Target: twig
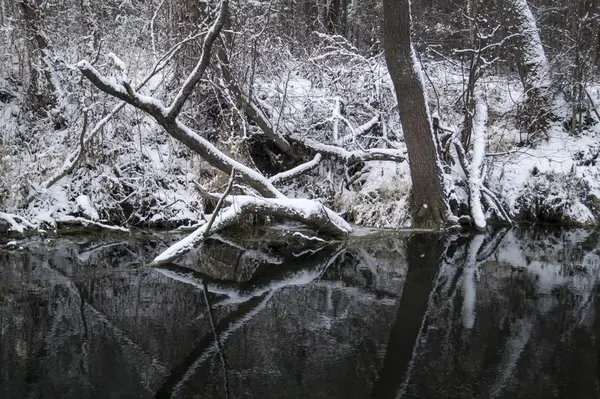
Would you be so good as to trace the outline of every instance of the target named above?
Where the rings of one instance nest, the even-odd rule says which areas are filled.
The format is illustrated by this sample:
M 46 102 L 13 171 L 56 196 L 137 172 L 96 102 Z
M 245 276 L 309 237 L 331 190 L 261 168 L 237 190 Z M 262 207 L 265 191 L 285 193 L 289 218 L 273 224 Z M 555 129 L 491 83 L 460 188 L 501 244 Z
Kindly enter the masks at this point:
M 234 182 L 235 178 L 235 170 L 233 167 L 232 170 L 228 184 L 228 185 L 223 195 L 219 199 L 204 232 L 203 239 L 204 241 L 210 234 L 210 230 L 217 216 L 225 201 L 225 199 L 230 193 L 233 187 Z

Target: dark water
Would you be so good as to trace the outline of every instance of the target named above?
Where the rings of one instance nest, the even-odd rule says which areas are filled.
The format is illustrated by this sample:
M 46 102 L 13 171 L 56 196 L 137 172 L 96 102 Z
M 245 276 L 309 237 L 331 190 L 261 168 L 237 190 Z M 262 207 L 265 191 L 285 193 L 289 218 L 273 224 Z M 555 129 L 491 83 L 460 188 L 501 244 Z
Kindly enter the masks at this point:
M 0 398 L 149 398 L 154 397 L 209 398 L 599 398 L 600 312 L 598 285 L 600 270 L 600 234 L 584 230 L 554 231 L 513 229 L 475 237 L 417 235 L 389 235 L 337 245 L 301 248 L 257 242 L 240 245 L 219 237 L 177 264 L 157 270 L 142 266 L 168 244 L 161 237 L 119 242 L 108 239 L 32 240 L 20 243 L 22 250 L 0 245 Z

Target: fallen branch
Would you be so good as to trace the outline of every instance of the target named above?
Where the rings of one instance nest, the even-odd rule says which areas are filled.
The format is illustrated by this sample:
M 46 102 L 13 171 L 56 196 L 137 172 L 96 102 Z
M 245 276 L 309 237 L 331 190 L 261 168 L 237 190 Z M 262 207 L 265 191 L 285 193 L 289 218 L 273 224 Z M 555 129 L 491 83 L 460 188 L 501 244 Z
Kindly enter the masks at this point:
M 104 229 L 129 233 L 130 231 L 129 229 L 119 226 L 109 225 L 91 220 L 80 217 L 75 217 L 67 215 L 55 220 L 57 223 L 83 225 L 81 226 L 93 225 Z
M 26 219 L 20 216 L 8 213 L 0 212 L 0 220 L 6 221 L 9 225 L 8 231 L 12 231 L 21 234 L 23 234 L 25 230 L 35 230 L 36 226 L 32 223 Z
M 203 225 L 187 237 L 171 246 L 153 260 L 153 266 L 169 263 L 180 256 L 186 253 L 203 241 L 207 236 L 234 224 L 244 215 L 256 213 L 289 219 L 301 222 L 311 227 L 316 231 L 331 235 L 335 237 L 343 237 L 352 231 L 351 226 L 336 213 L 316 201 L 305 199 L 292 199 L 284 198 L 270 199 L 241 195 L 221 197 L 231 205 L 217 216 L 210 230 L 207 229 L 208 224 Z
M 400 163 L 406 161 L 405 153 L 396 149 L 370 149 L 364 150 L 348 151 L 341 147 L 321 143 L 315 140 L 309 139 L 303 139 L 296 137 L 290 137 L 290 141 L 295 145 L 301 148 L 306 152 L 320 153 L 323 157 L 341 160 L 345 162 L 348 167 L 360 162 L 379 161 L 390 161 Z

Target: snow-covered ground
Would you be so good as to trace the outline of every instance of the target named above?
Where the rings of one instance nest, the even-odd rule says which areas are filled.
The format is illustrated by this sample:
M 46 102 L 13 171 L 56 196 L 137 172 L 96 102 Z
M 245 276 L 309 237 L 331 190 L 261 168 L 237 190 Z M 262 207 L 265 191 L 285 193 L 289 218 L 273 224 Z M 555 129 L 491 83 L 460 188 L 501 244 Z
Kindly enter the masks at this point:
M 195 183 L 220 190 L 227 181 L 189 150 L 165 134 L 150 117 L 128 107 L 116 114 L 87 146 L 82 161 L 74 170 L 48 189 L 43 186 L 79 147 L 82 118 L 79 96 L 65 98 L 61 109 L 68 124 L 56 124 L 53 117 L 35 115 L 26 105 L 24 88 L 6 75 L 0 77 L 0 91 L 12 95 L 0 101 L 0 208 L 7 216 L 5 229 L 18 232 L 33 226 L 55 227 L 57 223 L 79 221 L 100 225 L 143 226 L 170 226 L 195 224 L 203 218 L 203 204 Z M 576 135 L 567 132 L 561 123 L 571 113 L 568 104 L 557 103 L 555 114 L 564 119 L 555 122 L 544 137 L 535 138 L 533 145 L 520 145 L 529 138 L 519 132 L 517 113 L 523 94 L 518 77 L 487 75 L 480 79 L 478 93 L 488 108 L 487 138 L 483 180 L 514 219 L 542 220 L 578 224 L 597 224 L 600 213 L 600 176 L 595 162 L 600 146 L 597 142 L 600 124 L 595 123 Z M 405 149 L 391 82 L 382 55 L 366 58 L 349 52 L 323 51 L 317 48 L 303 58 L 286 53 L 278 63 L 257 71 L 254 90 L 259 105 L 273 123 L 275 131 L 356 150 L 372 147 Z M 278 187 L 290 197 L 321 199 L 356 224 L 374 227 L 410 228 L 409 197 L 411 183 L 408 164 L 377 161 L 367 163 L 355 181 L 348 183 L 343 168 L 330 161 L 324 161 L 307 175 Z M 463 112 L 456 103 L 464 89 L 464 75 L 457 64 L 446 60 L 428 60 L 424 65 L 430 107 L 447 127 L 459 130 Z M 115 106 L 116 102 L 91 89 L 83 96 L 90 110 L 88 133 Z M 457 164 L 448 170 L 446 186 L 451 197 L 462 203 L 469 201 L 464 174 Z M 171 94 L 164 84 L 172 78 L 168 70 L 151 79 L 149 91 L 161 99 Z M 218 137 L 216 146 L 234 156 L 246 153 L 237 151 L 244 138 Z M 135 83 L 148 73 L 142 63 L 136 63 L 136 70 L 128 73 Z M 78 74 L 65 74 L 67 90 L 77 87 Z M 600 87 L 590 87 L 592 98 L 600 98 Z M 119 62 L 124 71 L 132 57 Z

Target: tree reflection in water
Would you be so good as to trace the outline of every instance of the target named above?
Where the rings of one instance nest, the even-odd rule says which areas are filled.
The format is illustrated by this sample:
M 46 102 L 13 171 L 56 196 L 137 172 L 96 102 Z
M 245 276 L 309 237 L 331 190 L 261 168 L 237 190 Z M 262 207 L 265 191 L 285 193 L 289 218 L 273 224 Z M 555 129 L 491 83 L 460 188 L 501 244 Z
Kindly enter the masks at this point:
M 168 243 L 153 238 L 131 241 L 89 240 L 25 241 L 23 250 L 0 249 L 0 392 L 3 397 L 279 397 L 598 397 L 598 285 L 600 237 L 594 231 L 502 229 L 486 236 L 438 236 L 430 233 L 408 234 L 382 234 L 345 243 L 300 248 L 280 243 L 237 243 L 218 236 L 177 264 L 149 270 L 142 265 Z

